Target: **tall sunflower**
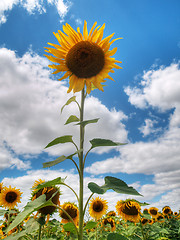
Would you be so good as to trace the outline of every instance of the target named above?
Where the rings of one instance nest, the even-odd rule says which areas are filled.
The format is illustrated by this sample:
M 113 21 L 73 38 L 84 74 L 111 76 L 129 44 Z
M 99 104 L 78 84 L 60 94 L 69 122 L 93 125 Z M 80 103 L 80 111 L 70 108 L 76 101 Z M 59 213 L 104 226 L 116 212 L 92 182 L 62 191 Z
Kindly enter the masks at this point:
M 65 210 L 70 216 L 73 220 L 76 226 L 77 224 L 78 226 L 79 213 L 78 206 L 77 208 L 76 204 L 70 202 L 66 202 L 60 207 L 64 210 L 59 209 L 61 210 L 59 210 L 60 216 L 62 219 L 62 221 L 60 222 L 65 223 L 70 222 L 70 220 L 67 214 L 66 214 L 62 211 Z
M 103 39 L 105 24 L 101 26 L 96 27 L 97 22 L 94 23 L 89 33 L 87 29 L 87 23 L 88 22 L 84 21 L 83 33 L 84 34 L 80 33 L 80 28 L 78 27 L 76 32 L 67 22 L 63 27 L 64 32 L 60 31 L 54 34 L 60 44 L 47 43 L 55 48 L 46 47 L 46 52 L 51 54 L 54 56 L 45 55 L 49 60 L 57 64 L 48 65 L 50 68 L 55 69 L 54 75 L 60 72 L 66 73 L 59 80 L 69 77 L 69 86 L 68 93 L 73 90 L 74 93 L 80 91 L 84 88 L 85 84 L 87 88 L 86 90 L 88 94 L 89 94 L 94 86 L 103 92 L 103 88 L 102 83 L 106 82 L 105 78 L 112 80 L 114 79 L 110 76 L 109 77 L 109 72 L 114 72 L 113 68 L 120 69 L 118 68 L 122 68 L 115 63 L 122 63 L 118 61 L 111 57 L 117 52 L 117 48 L 109 49 L 112 43 L 116 41 L 118 38 L 111 41 L 112 36 L 113 37 L 114 33 L 107 37 Z
M 96 199 L 92 198 L 91 200 L 89 208 L 89 213 L 91 217 L 97 220 L 99 220 L 102 216 L 106 214 L 108 207 L 107 201 L 102 199 L 98 197 L 94 198 Z
M 114 219 L 110 217 L 105 217 L 107 218 L 102 219 L 102 226 L 104 227 L 108 227 L 106 226 L 110 225 L 112 233 L 114 230 L 115 232 L 116 227 L 115 220 Z
M 16 187 L 12 188 L 11 186 L 7 187 L 3 187 L 3 188 L 0 195 L 0 205 L 1 205 L 5 208 L 7 208 L 11 210 L 12 209 L 16 206 L 17 206 L 17 204 L 21 202 L 21 200 L 20 202 L 22 192 L 19 191 L 21 190 L 14 188 Z
M 126 221 L 128 220 L 134 222 L 139 222 L 140 220 L 140 215 L 141 205 L 140 207 L 139 203 L 135 202 L 136 201 L 130 200 L 129 199 L 124 201 L 122 200 L 118 201 L 116 205 L 116 209 L 119 216 L 121 216 L 122 219 Z
M 170 207 L 168 206 L 164 206 L 166 207 L 163 207 L 162 211 L 163 215 L 167 216 L 171 214 L 171 212 L 172 212 Z

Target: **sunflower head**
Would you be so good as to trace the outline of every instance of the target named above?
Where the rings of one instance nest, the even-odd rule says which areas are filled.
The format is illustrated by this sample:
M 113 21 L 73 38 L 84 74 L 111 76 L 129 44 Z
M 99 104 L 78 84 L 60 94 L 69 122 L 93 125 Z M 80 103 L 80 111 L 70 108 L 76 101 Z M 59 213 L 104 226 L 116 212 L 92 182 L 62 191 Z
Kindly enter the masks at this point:
M 46 201 L 47 201 L 51 198 L 52 198 L 51 200 L 55 205 L 59 205 L 59 199 L 60 193 L 59 188 L 55 187 L 57 186 L 52 186 L 50 187 L 43 187 L 39 189 L 39 188 L 33 190 L 32 193 L 32 201 L 36 199 L 40 196 L 44 194 L 46 195 Z M 55 212 L 56 208 L 55 206 L 47 206 L 39 209 L 38 212 L 42 214 L 40 215 L 46 215 L 50 214 L 50 215 Z M 37 182 L 36 180 L 33 186 L 35 188 L 40 184 L 45 182 L 42 180 L 38 180 Z
M 46 52 L 54 56 L 45 55 L 48 59 L 56 64 L 49 65 L 50 68 L 55 69 L 54 74 L 61 72 L 66 74 L 58 80 L 61 80 L 69 77 L 69 86 L 68 93 L 73 90 L 74 93 L 82 90 L 86 86 L 87 93 L 89 94 L 94 86 L 96 88 L 103 91 L 103 87 L 102 83 L 107 80 L 103 80 L 107 78 L 114 80 L 109 76 L 109 72 L 115 72 L 111 69 L 116 68 L 122 68 L 116 65 L 116 63 L 122 63 L 114 59 L 116 58 L 111 58 L 117 50 L 117 48 L 110 50 L 110 45 L 118 39 L 111 40 L 114 34 L 111 35 L 103 39 L 105 24 L 100 27 L 96 27 L 96 21 L 94 24 L 88 34 L 87 26 L 87 22 L 85 20 L 84 22 L 83 34 L 81 34 L 79 27 L 76 32 L 70 25 L 66 23 L 63 27 L 63 32 L 58 30 L 58 33 L 53 33 L 57 39 L 59 44 L 47 43 L 54 47 L 52 48 L 46 47 Z
M 142 218 L 141 221 L 142 225 L 146 225 L 148 223 L 148 219 L 146 218 Z
M 18 205 L 17 204 L 21 202 L 20 200 L 21 198 L 22 192 L 19 191 L 21 190 L 14 188 L 16 187 L 12 188 L 11 186 L 8 187 L 4 187 L 1 192 L 0 197 L 0 206 L 1 204 L 4 208 L 8 208 L 10 210 L 14 208 L 14 207 Z
M 163 223 L 165 220 L 164 216 L 162 215 L 164 214 L 158 213 L 156 219 L 158 222 Z
M 148 222 L 148 224 L 152 225 L 154 223 L 153 219 L 149 219 Z
M 162 211 L 163 215 L 165 215 L 166 216 L 171 214 L 171 212 L 172 212 L 170 207 L 168 206 L 164 206 L 166 207 L 163 207 Z
M 37 191 L 36 187 L 41 184 L 45 182 L 45 180 L 39 179 L 37 181 L 36 179 L 32 187 L 33 191 Z
M 70 216 L 73 220 L 76 225 L 78 224 L 79 212 L 78 208 L 75 203 L 67 202 L 65 202 L 61 207 L 60 211 L 59 209 L 60 216 L 62 219 L 61 223 L 62 221 L 62 223 L 66 223 L 70 221 L 69 216 L 68 218 L 68 214 L 67 216 L 68 213 Z M 67 215 L 65 212 L 63 211 L 66 211 L 67 212 Z M 62 209 L 64 210 L 61 210 Z
M 158 208 L 154 207 L 150 207 L 148 210 L 148 213 L 154 218 L 156 218 L 158 214 Z
M 102 220 L 102 225 L 103 227 L 110 226 L 111 227 L 111 231 L 115 231 L 116 227 L 115 220 L 114 219 L 110 217 L 107 217 Z
M 102 199 L 98 197 L 94 198 L 96 199 L 92 198 L 89 206 L 89 213 L 91 217 L 97 220 L 99 220 L 102 216 L 106 214 L 108 208 L 108 204 L 107 201 Z
M 135 200 L 131 200 L 127 199 L 129 200 L 123 201 L 121 200 L 117 202 L 116 207 L 117 212 L 120 217 L 124 220 L 126 221 L 128 220 L 134 222 L 135 222 L 135 223 L 140 221 L 140 213 L 141 207 L 138 202 L 134 201 Z
M 108 217 L 115 217 L 116 216 L 116 212 L 114 211 L 109 211 L 107 214 Z

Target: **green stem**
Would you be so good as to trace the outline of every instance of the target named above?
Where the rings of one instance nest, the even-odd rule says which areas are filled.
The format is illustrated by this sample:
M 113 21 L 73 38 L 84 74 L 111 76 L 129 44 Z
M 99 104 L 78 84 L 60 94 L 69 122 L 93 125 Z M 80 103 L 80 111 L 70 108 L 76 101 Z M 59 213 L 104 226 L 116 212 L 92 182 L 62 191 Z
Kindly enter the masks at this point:
M 85 205 L 83 213 L 83 217 L 85 214 L 86 208 L 88 204 L 89 200 L 90 200 L 94 193 L 92 193 L 88 199 Z
M 78 195 L 77 194 L 74 190 L 73 188 L 72 188 L 68 185 L 64 183 L 60 184 L 63 185 L 69 188 L 75 195 L 78 201 L 79 201 Z
M 42 227 L 40 223 L 39 225 L 39 229 L 38 236 L 38 240 L 41 240 L 41 229 Z
M 84 128 L 81 124 L 80 127 L 80 149 L 82 149 L 82 150 L 79 155 L 79 168 L 80 172 L 79 177 L 79 233 L 78 240 L 82 240 L 83 238 L 83 204 L 83 180 L 84 182 L 83 175 L 84 170 L 83 155 L 84 137 Z M 84 88 L 81 92 L 81 99 L 80 116 L 80 122 L 84 121 L 83 120 L 84 110 L 84 99 L 85 101 Z
M 142 236 L 143 238 L 141 239 L 146 240 L 146 236 L 145 236 L 142 223 L 140 221 L 141 230 Z

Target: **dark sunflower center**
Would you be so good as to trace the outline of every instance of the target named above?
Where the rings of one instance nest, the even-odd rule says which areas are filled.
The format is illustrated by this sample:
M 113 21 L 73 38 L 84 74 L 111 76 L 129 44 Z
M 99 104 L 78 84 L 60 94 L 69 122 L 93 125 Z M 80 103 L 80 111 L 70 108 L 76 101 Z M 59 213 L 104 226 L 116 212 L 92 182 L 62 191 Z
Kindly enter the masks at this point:
M 170 212 L 170 209 L 166 208 L 165 210 L 164 208 L 164 213 L 167 214 L 171 213 Z
M 138 215 L 138 208 L 137 210 L 136 206 L 131 205 L 133 206 L 128 206 L 128 204 L 125 204 L 124 208 L 123 208 L 122 212 L 128 215 L 134 215 L 132 216 L 137 215 Z
M 66 64 L 70 71 L 74 74 L 79 78 L 89 78 L 95 76 L 103 69 L 105 61 L 105 58 L 103 50 L 97 45 L 88 41 L 81 41 L 73 46 L 69 51 L 66 57 Z
M 157 215 L 157 210 L 152 209 L 151 211 L 150 209 L 150 213 L 153 215 Z
M 148 219 L 143 218 L 141 222 L 143 223 L 141 224 L 146 224 L 148 221 Z
M 97 201 L 93 203 L 93 210 L 96 212 L 101 212 L 103 209 L 103 203 L 101 201 Z
M 65 209 L 66 211 L 71 217 L 73 219 L 77 217 L 77 209 L 75 207 L 71 206 L 70 206 Z M 63 212 L 62 211 L 61 216 L 63 219 L 69 219 L 69 217 Z
M 7 193 L 5 199 L 8 203 L 13 203 L 17 198 L 17 193 L 16 193 L 12 191 L 11 191 Z

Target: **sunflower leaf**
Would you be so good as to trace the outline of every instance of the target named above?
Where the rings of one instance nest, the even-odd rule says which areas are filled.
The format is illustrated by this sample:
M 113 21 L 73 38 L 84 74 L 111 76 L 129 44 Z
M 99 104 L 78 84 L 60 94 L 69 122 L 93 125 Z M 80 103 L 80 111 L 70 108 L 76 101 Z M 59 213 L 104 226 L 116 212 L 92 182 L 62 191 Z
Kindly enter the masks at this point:
M 65 124 L 66 125 L 73 122 L 76 122 L 80 121 L 79 118 L 74 115 L 71 115 L 68 119 Z
M 33 201 L 27 203 L 27 205 L 25 206 L 23 211 L 19 213 L 12 223 L 9 226 L 6 230 L 6 232 L 8 232 L 14 228 L 18 225 L 32 213 L 35 211 L 36 211 L 42 207 L 54 205 L 53 204 L 51 200 L 50 198 L 47 202 L 46 199 L 46 195 L 44 194 L 42 195 Z
M 94 123 L 98 122 L 99 118 L 95 118 L 97 119 L 87 120 L 83 121 L 76 124 L 76 125 L 80 125 L 84 127 L 88 124 L 93 123 Z
M 109 235 L 108 233 L 107 240 L 127 240 L 129 239 L 124 236 L 120 234 L 116 233 L 110 233 Z
M 128 143 L 124 143 L 114 142 L 110 140 L 106 139 L 95 138 L 95 139 L 90 140 L 90 142 L 92 146 L 91 148 L 93 148 L 103 146 L 114 146 L 125 145 Z
M 91 192 L 99 194 L 104 194 L 106 191 L 111 189 L 118 193 L 133 195 L 142 195 L 137 192 L 134 188 L 130 186 L 130 187 L 123 181 L 117 178 L 108 176 L 106 177 L 105 178 L 105 184 L 102 186 L 97 185 L 96 183 L 91 182 L 88 184 L 88 188 L 92 191 Z
M 89 221 L 84 228 L 85 230 L 88 229 L 90 230 L 91 229 L 95 228 L 97 226 L 97 222 Z
M 51 187 L 57 185 L 63 184 L 65 179 L 66 178 L 57 177 L 59 178 L 57 178 L 53 180 L 48 181 L 38 185 L 38 186 L 35 187 L 37 190 L 40 189 L 47 187 Z
M 76 230 L 74 224 L 71 222 L 69 222 L 63 225 L 64 230 L 72 233 L 76 234 Z
M 61 109 L 61 114 L 65 106 L 69 105 L 71 102 L 75 102 L 76 100 L 76 96 L 71 97 L 66 103 L 65 103 Z
M 73 142 L 72 137 L 72 135 L 64 135 L 66 136 L 62 136 L 55 139 L 48 144 L 45 148 L 46 149 L 47 148 L 55 145 L 61 143 Z

